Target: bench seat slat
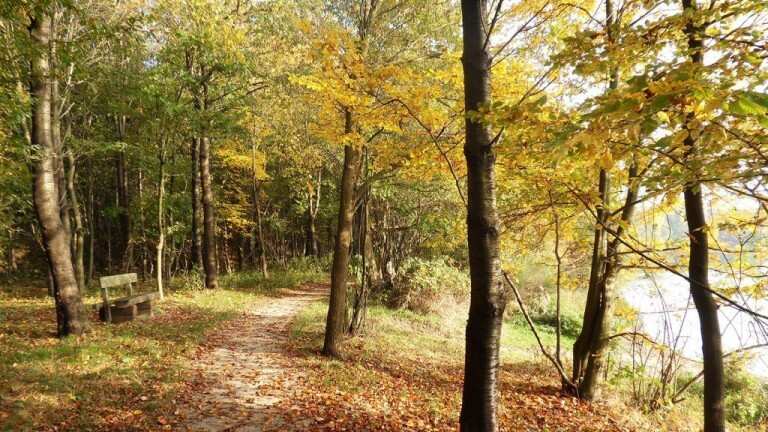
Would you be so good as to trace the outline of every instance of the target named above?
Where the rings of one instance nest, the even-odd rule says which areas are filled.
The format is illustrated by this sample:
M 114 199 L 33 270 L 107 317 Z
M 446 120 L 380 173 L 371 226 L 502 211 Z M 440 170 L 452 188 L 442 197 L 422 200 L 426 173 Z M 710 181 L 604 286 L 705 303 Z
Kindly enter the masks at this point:
M 120 298 L 109 301 L 118 307 L 125 307 L 134 305 L 159 298 L 159 293 L 155 292 L 148 293 L 140 294 L 137 295 Z

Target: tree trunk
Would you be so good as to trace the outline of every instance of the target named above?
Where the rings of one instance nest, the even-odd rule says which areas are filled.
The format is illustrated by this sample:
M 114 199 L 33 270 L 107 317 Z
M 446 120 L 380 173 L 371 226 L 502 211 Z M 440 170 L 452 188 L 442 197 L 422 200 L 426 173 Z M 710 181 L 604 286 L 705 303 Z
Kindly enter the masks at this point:
M 696 177 L 699 173 L 694 171 L 692 180 L 688 181 L 684 188 L 685 211 L 689 234 L 690 253 L 689 258 L 689 276 L 691 293 L 699 316 L 704 366 L 704 432 L 725 432 L 724 393 L 724 377 L 722 345 L 717 305 L 710 290 L 708 278 L 708 233 L 702 194 L 702 185 Z M 698 27 L 693 21 L 696 5 L 695 0 L 682 0 L 683 11 L 688 20 L 685 27 L 694 75 L 700 73 L 699 69 L 703 67 L 703 44 L 701 38 L 704 29 Z M 686 162 L 696 158 L 698 152 L 696 140 L 689 134 L 684 142 L 686 150 L 685 158 Z M 688 125 L 695 119 L 695 113 L 688 113 Z M 689 164 L 694 167 L 698 164 Z
M 362 205 L 360 211 L 360 235 L 360 251 L 362 258 L 362 270 L 360 286 L 356 289 L 353 305 L 353 314 L 350 322 L 349 333 L 353 335 L 357 334 L 364 324 L 367 314 L 367 306 L 368 300 L 371 290 L 380 279 L 380 273 L 377 267 L 373 249 L 373 245 L 370 227 L 370 185 L 367 185 L 363 193 Z M 364 182 L 368 177 L 368 150 L 364 151 Z
M 202 198 L 203 216 L 203 265 L 205 272 L 205 286 L 209 289 L 218 289 L 218 272 L 216 242 L 216 227 L 214 211 L 214 200 L 211 179 L 210 156 L 210 139 L 206 137 L 200 138 L 200 149 L 199 153 L 200 165 L 200 174 Z
M 316 234 L 316 218 L 311 208 L 308 208 L 306 218 L 305 241 L 305 256 L 318 256 L 318 250 Z
M 627 191 L 620 221 L 616 228 L 612 239 L 607 244 L 606 256 L 604 260 L 602 274 L 597 283 L 595 290 L 598 296 L 599 307 L 595 316 L 591 317 L 590 325 L 592 333 L 587 342 L 586 351 L 586 363 L 581 380 L 578 385 L 579 396 L 584 399 L 591 400 L 599 397 L 601 373 L 608 344 L 607 339 L 611 329 L 611 323 L 613 300 L 615 296 L 613 284 L 621 266 L 621 256 L 619 252 L 620 240 L 624 231 L 624 227 L 630 224 L 634 212 L 639 187 L 637 176 L 637 166 L 633 163 L 629 169 Z
M 307 220 L 305 246 L 305 255 L 310 256 L 319 256 L 316 224 L 317 214 L 319 210 L 321 196 L 322 180 L 322 168 L 318 172 L 317 184 L 315 188 L 309 186 L 308 195 Z
M 350 254 L 355 198 L 355 186 L 360 171 L 361 149 L 351 145 L 345 145 L 344 152 L 344 160 L 340 191 L 339 211 L 331 274 L 331 288 L 324 340 L 323 354 L 328 356 L 339 357 L 339 343 L 346 329 L 347 319 L 346 299 L 347 289 L 347 273 Z M 349 134 L 353 131 L 352 118 L 352 111 L 345 109 L 345 133 Z
M 191 248 L 193 265 L 197 266 L 198 269 L 203 269 L 202 240 L 201 232 L 202 218 L 200 192 L 200 159 L 199 155 L 200 149 L 200 138 L 194 138 L 191 148 L 192 168 L 192 183 L 191 190 L 192 212 L 192 239 Z
M 94 277 L 95 239 L 95 232 L 94 228 L 95 224 L 94 217 L 95 214 L 94 209 L 94 200 L 93 179 L 90 179 L 88 183 L 89 205 L 88 213 L 89 239 L 89 251 L 88 266 L 87 281 L 86 285 L 90 284 Z M 92 166 L 90 172 L 93 172 Z
M 495 160 L 488 125 L 467 117 L 465 121 L 466 135 L 464 150 L 467 166 L 467 220 L 469 263 L 471 282 L 471 298 L 466 334 L 465 363 L 460 429 L 464 432 L 495 432 L 498 428 L 497 414 L 498 392 L 499 340 L 506 301 L 502 284 L 498 251 L 499 224 L 496 211 L 495 180 L 494 166 Z M 490 102 L 490 58 L 487 48 L 487 0 L 462 0 L 463 48 L 462 64 L 464 73 L 465 112 L 476 112 Z
M 12 225 L 8 230 L 8 244 L 6 250 L 6 273 L 10 274 L 17 271 L 17 266 L 15 254 L 15 231 Z
M 256 222 L 257 233 L 259 248 L 259 260 L 262 273 L 265 279 L 269 279 L 268 265 L 267 267 L 266 247 L 265 238 L 263 232 L 262 217 L 262 213 L 259 195 L 258 186 L 257 184 L 257 189 L 255 202 Z
M 119 244 L 117 252 L 121 263 L 121 267 L 123 271 L 127 271 L 132 264 L 131 224 L 129 203 L 126 155 L 125 150 L 118 151 L 115 161 L 116 187 L 116 194 L 118 211 L 119 233 Z M 121 142 L 125 139 L 126 117 L 118 114 L 115 118 L 118 138 Z
M 267 265 L 266 252 L 266 245 L 264 241 L 260 200 L 260 185 L 257 173 L 257 145 L 255 141 L 252 141 L 252 190 L 253 214 L 255 222 L 254 232 L 251 233 L 251 256 L 252 264 L 256 265 L 257 253 L 260 266 L 263 275 L 265 279 L 269 277 Z
M 165 246 L 165 222 L 164 218 L 165 214 L 164 207 L 165 185 L 165 137 L 161 141 L 161 146 L 158 157 L 159 167 L 159 176 L 157 193 L 158 199 L 158 237 L 156 251 L 156 284 L 160 299 L 164 299 L 163 270 L 163 257 Z
M 84 332 L 87 320 L 78 288 L 73 268 L 69 237 L 62 222 L 57 188 L 56 169 L 57 156 L 51 137 L 51 92 L 49 63 L 45 53 L 49 43 L 50 18 L 45 15 L 32 17 L 29 29 L 33 44 L 39 49 L 32 61 L 30 79 L 30 93 L 32 100 L 32 147 L 39 154 L 34 163 L 34 182 L 33 195 L 36 212 L 42 228 L 42 238 L 45 248 L 53 281 L 57 318 L 58 336 L 63 337 L 71 334 L 78 335 Z
M 70 236 L 72 232 L 69 213 L 69 206 L 67 194 L 67 176 L 65 172 L 64 159 L 63 143 L 61 135 L 61 104 L 59 91 L 57 51 L 57 21 L 55 12 L 50 22 L 50 34 L 48 47 L 49 51 L 50 97 L 50 137 L 53 148 L 54 165 L 55 169 L 56 189 L 59 201 L 60 213 L 60 217 L 66 233 Z
M 80 292 L 84 294 L 86 287 L 84 259 L 84 230 L 82 212 L 76 188 L 76 162 L 71 150 L 67 155 L 69 167 L 67 174 L 67 188 L 74 225 L 74 229 L 71 246 L 73 252 L 75 273 Z
M 609 326 L 607 310 L 611 300 L 606 290 L 608 286 L 606 282 L 607 240 L 604 228 L 608 222 L 610 191 L 610 173 L 605 169 L 600 168 L 598 189 L 601 202 L 597 209 L 591 267 L 587 298 L 581 331 L 573 347 L 573 376 L 572 383 L 578 388 L 574 389 L 580 398 L 591 400 L 598 396 L 598 374 L 602 361 L 594 362 L 594 357 L 602 355 L 602 348 L 596 353 L 595 348 L 606 346 L 600 341 L 607 336 L 604 332 Z M 606 33 L 609 41 L 614 40 L 614 14 L 612 0 L 606 0 Z M 618 85 L 618 71 L 615 67 L 610 70 L 609 89 L 614 90 Z
M 141 235 L 141 253 L 140 251 L 141 261 L 141 280 L 143 281 L 147 278 L 148 256 L 147 246 L 146 225 L 146 219 L 144 211 L 144 171 L 140 166 L 137 173 L 138 177 L 138 200 L 139 204 L 138 208 L 139 214 L 139 231 Z

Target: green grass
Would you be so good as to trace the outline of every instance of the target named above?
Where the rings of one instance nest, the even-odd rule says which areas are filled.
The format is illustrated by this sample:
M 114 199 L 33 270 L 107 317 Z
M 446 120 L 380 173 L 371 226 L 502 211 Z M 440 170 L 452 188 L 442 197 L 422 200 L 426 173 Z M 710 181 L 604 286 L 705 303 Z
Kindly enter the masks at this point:
M 433 314 L 420 314 L 403 309 L 392 309 L 379 305 L 372 305 L 369 309 L 365 340 L 372 351 L 387 351 L 396 350 L 405 356 L 415 358 L 426 353 L 447 362 L 463 362 L 464 340 L 464 332 L 466 321 L 466 311 L 464 307 L 458 306 L 444 316 Z M 540 357 L 540 349 L 527 323 L 514 317 L 504 321 L 500 354 L 502 361 L 507 362 L 529 361 Z M 315 345 L 320 345 L 327 305 L 322 302 L 313 304 L 298 314 L 292 326 L 292 336 L 297 339 L 312 338 Z M 556 338 L 553 328 L 545 325 L 537 325 L 537 330 L 545 346 L 553 352 Z M 574 337 L 564 335 L 561 342 L 563 353 L 569 352 L 574 342 Z

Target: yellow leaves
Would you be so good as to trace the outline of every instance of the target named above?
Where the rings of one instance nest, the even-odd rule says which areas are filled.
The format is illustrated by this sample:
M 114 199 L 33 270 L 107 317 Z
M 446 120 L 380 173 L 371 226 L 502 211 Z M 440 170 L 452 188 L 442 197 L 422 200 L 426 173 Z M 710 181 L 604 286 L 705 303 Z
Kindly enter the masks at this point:
M 257 179 L 263 180 L 269 177 L 266 171 L 266 157 L 264 153 L 256 150 L 255 154 L 248 150 L 238 148 L 237 142 L 223 142 L 216 150 L 216 154 L 221 163 L 230 169 L 240 170 L 254 174 Z M 253 172 L 255 167 L 255 173 Z
M 674 148 L 681 147 L 686 139 L 689 137 L 689 132 L 686 130 L 680 130 L 673 135 L 671 139 L 671 146 Z
M 630 144 L 633 144 L 639 142 L 640 138 L 641 129 L 641 125 L 638 123 L 633 123 L 626 131 L 626 135 Z
M 313 91 L 317 92 L 321 92 L 327 89 L 326 83 L 323 82 L 319 77 L 308 75 L 302 75 L 292 74 L 288 77 L 290 82 L 301 86 Z
M 601 155 L 599 159 L 599 163 L 600 167 L 606 170 L 611 169 L 614 165 L 614 160 L 611 151 L 607 148 Z
M 722 100 L 713 98 L 701 100 L 695 107 L 695 112 L 700 116 L 708 116 L 714 112 L 718 108 L 722 105 Z

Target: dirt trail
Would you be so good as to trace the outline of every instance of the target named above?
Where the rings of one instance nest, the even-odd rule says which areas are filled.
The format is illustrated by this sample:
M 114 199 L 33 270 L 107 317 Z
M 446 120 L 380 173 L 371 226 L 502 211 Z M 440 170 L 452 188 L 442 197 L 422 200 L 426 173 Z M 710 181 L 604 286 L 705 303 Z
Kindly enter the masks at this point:
M 292 363 L 283 348 L 287 339 L 291 318 L 304 307 L 327 294 L 327 285 L 310 284 L 284 291 L 284 296 L 272 299 L 258 305 L 238 319 L 232 321 L 211 335 L 197 354 L 189 391 L 180 405 L 177 415 L 178 424 L 174 429 L 193 431 L 229 431 L 250 432 L 282 429 L 282 416 L 275 406 L 286 394 L 291 382 L 299 376 L 300 371 L 292 370 Z

